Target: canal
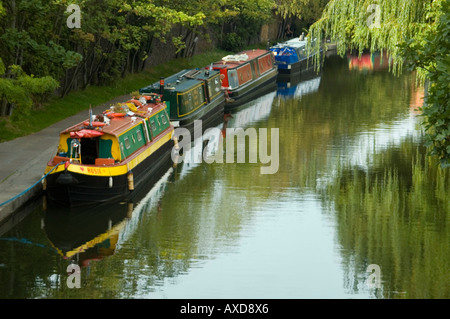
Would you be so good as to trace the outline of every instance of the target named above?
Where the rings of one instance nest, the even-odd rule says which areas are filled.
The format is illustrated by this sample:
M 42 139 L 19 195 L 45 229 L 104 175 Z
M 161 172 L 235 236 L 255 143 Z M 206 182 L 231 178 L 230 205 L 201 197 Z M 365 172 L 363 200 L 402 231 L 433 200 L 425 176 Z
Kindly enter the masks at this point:
M 300 83 L 278 83 L 277 88 L 234 111 L 213 133 L 206 148 L 210 154 L 215 155 L 230 144 L 225 143 L 227 128 L 255 128 L 262 142 L 261 129 L 267 129 L 267 140 L 275 139 L 271 129 L 278 129 L 278 170 L 273 174 L 261 174 L 261 167 L 270 165 L 259 161 L 208 163 L 193 148 L 185 153 L 185 160 L 166 173 L 157 184 L 142 189 L 138 200 L 71 212 L 54 206 L 43 197 L 24 208 L 19 222 L 0 226 L 0 298 L 269 298 L 450 298 L 448 270 L 450 256 L 449 201 L 450 173 L 437 167 L 437 161 L 427 157 L 416 107 L 421 105 L 422 90 L 415 88 L 414 74 L 392 75 L 385 66 L 332 56 L 327 58 L 320 74 L 304 77 Z M 70 288 L 68 266 L 72 263 L 80 267 L 79 288 Z M 256 140 L 242 140 L 235 146 L 249 158 Z

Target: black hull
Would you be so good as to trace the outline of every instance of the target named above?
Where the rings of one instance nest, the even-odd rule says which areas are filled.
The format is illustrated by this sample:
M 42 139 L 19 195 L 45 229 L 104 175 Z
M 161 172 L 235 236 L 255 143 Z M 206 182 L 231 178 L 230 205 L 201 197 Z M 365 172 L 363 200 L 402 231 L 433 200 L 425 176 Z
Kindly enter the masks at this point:
M 291 64 L 291 69 L 284 69 L 279 68 L 278 73 L 277 82 L 292 82 L 304 74 L 314 72 L 315 69 L 313 56 L 308 59 L 304 59 L 300 61 Z M 321 59 L 322 61 L 323 54 L 321 50 Z
M 276 69 L 269 74 L 261 78 L 256 80 L 248 85 L 241 87 L 236 90 L 229 93 L 230 98 L 234 100 L 233 102 L 227 102 L 225 105 L 225 113 L 227 113 L 231 110 L 244 104 L 264 94 L 276 89 L 276 83 L 278 72 Z
M 194 133 L 203 134 L 206 129 L 216 126 L 223 122 L 225 101 L 223 97 L 220 97 L 203 108 L 203 112 L 199 113 L 194 113 L 192 116 L 185 118 L 179 120 L 179 127 L 188 129 L 193 140 Z M 202 132 L 194 132 L 194 125 L 196 120 L 201 120 L 202 126 Z
M 60 205 L 72 207 L 95 205 L 133 198 L 138 193 L 141 186 L 150 184 L 155 182 L 160 178 L 161 174 L 165 172 L 172 166 L 171 153 L 174 144 L 171 139 L 155 152 L 132 169 L 134 186 L 134 190 L 130 191 L 128 185 L 128 174 L 121 175 L 112 177 L 112 187 L 109 187 L 110 179 L 108 176 L 95 176 L 79 174 L 71 172 L 66 173 L 62 172 L 47 176 L 47 186 L 46 193 L 49 200 Z M 63 174 L 70 174 L 73 179 L 71 184 L 62 184 L 56 180 Z

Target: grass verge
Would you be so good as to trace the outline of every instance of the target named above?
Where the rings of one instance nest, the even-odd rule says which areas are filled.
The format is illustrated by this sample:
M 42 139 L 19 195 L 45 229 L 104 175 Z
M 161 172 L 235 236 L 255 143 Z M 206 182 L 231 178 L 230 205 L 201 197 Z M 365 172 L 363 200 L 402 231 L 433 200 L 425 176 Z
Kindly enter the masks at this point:
M 225 51 L 217 50 L 205 53 L 189 58 L 175 59 L 148 69 L 136 74 L 131 74 L 119 79 L 114 83 L 108 86 L 90 86 L 83 90 L 74 91 L 63 98 L 53 98 L 40 109 L 32 111 L 31 116 L 12 121 L 8 118 L 0 118 L 0 142 L 12 140 L 18 137 L 25 136 L 41 130 L 59 121 L 88 109 L 90 104 L 93 107 L 103 104 L 117 97 L 128 94 L 152 83 L 159 80 L 162 77 L 166 77 L 183 69 L 188 69 L 202 67 L 219 60 L 224 56 L 231 53 Z

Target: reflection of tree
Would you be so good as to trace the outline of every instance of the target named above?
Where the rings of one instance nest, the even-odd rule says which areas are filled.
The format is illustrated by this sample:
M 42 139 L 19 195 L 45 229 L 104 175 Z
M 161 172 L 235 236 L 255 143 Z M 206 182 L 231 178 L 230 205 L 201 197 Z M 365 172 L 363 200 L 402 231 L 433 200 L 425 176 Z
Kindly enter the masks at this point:
M 0 240 L 0 284 L 2 288 L 0 290 L 0 298 L 13 298 L 17 299 L 26 298 L 30 298 L 29 292 L 32 291 L 33 297 L 40 297 L 44 296 L 47 289 L 56 288 L 59 284 L 57 279 L 50 277 L 54 272 L 55 268 L 60 270 L 59 257 L 57 253 L 48 243 L 43 233 L 38 225 L 40 225 L 42 216 L 39 211 L 39 203 L 31 203 L 34 207 L 33 211 L 27 216 L 28 223 L 20 223 L 11 230 L 2 235 L 2 239 L 14 238 L 21 239 L 26 238 L 26 243 L 21 240 Z M 54 268 L 48 267 L 49 260 L 54 266 Z
M 395 80 L 387 71 L 378 71 L 368 75 L 349 71 L 345 60 L 335 59 L 325 64 L 318 91 L 292 99 L 275 99 L 269 110 L 262 112 L 263 116 L 248 126 L 258 128 L 280 128 L 280 167 L 278 173 L 271 175 L 260 175 L 261 163 L 205 164 L 193 165 L 187 174 L 179 174 L 184 165 L 179 165 L 156 205 L 146 205 L 138 212 L 135 227 L 112 256 L 91 264 L 89 276 L 83 273 L 82 289 L 70 290 L 65 285 L 65 271 L 68 264 L 57 255 L 32 250 L 33 257 L 22 253 L 19 247 L 12 247 L 10 253 L 15 255 L 16 285 L 23 287 L 23 293 L 13 295 L 28 298 L 38 296 L 57 298 L 121 298 L 145 296 L 168 282 L 176 282 L 178 278 L 208 259 L 214 259 L 217 254 L 232 252 L 246 228 L 255 217 L 255 212 L 267 202 L 289 200 L 285 192 L 320 192 L 325 205 L 336 215 L 337 234 L 346 273 L 346 288 L 352 291 L 363 289 L 367 265 L 373 263 L 381 266 L 383 278 L 383 292 L 376 291 L 376 297 L 449 297 L 445 274 L 449 256 L 448 248 L 449 234 L 447 230 L 449 203 L 445 196 L 449 188 L 449 173 L 438 170 L 421 155 L 423 150 L 412 137 L 371 154 L 371 166 L 364 168 L 341 161 L 359 149 L 350 144 L 368 132 L 377 132 L 380 124 L 393 125 L 408 113 L 413 79 L 406 74 Z M 39 227 L 40 217 L 23 231 L 36 242 L 45 243 L 45 237 Z M 0 281 L 6 288 L 8 276 L 0 276 Z M 18 270 L 22 264 L 27 271 Z M 394 295 L 393 291 L 407 294 Z M 5 253 L 0 248 L 0 257 Z
M 338 239 L 341 246 L 346 272 L 353 277 L 348 282 L 362 284 L 367 276 L 366 269 L 369 264 L 377 264 L 382 268 L 383 292 L 381 298 L 449 298 L 448 267 L 450 260 L 448 221 L 447 213 L 450 209 L 450 202 L 447 197 L 450 181 L 450 175 L 448 171 L 437 169 L 437 165 L 428 158 L 424 158 L 424 150 L 406 140 L 398 149 L 390 149 L 385 152 L 375 155 L 376 166 L 368 172 L 359 170 L 354 167 L 341 167 L 337 177 L 325 193 L 325 197 L 333 203 L 336 214 L 338 229 Z M 402 153 L 403 164 L 399 159 L 398 153 Z M 352 291 L 357 287 L 347 286 Z
M 271 115 L 266 124 L 261 122 L 260 126 L 278 127 L 280 131 L 280 170 L 276 176 L 268 176 L 262 183 L 271 183 L 274 188 L 273 180 L 283 178 L 289 186 L 315 188 L 318 178 L 329 171 L 333 161 L 338 154 L 333 154 L 334 150 L 330 150 L 329 145 L 336 145 L 336 152 L 347 152 L 350 139 L 358 133 L 376 129 L 379 123 L 392 124 L 398 117 L 403 116 L 408 108 L 409 94 L 409 85 L 412 80 L 409 76 L 405 75 L 399 80 L 394 80 L 393 75 L 385 71 L 378 71 L 368 76 L 358 73 L 349 73 L 345 66 L 345 60 L 333 57 L 325 64 L 318 92 L 293 99 L 278 99 L 272 108 Z

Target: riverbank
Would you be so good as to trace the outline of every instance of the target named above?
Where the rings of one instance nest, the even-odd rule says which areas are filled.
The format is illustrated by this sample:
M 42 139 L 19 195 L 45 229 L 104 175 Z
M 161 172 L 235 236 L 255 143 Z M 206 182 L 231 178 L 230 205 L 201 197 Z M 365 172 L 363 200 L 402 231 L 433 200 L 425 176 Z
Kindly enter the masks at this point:
M 110 105 L 119 102 L 127 100 L 133 91 L 156 81 L 162 76 L 167 76 L 184 69 L 202 67 L 220 59 L 229 53 L 224 51 L 216 50 L 211 52 L 197 55 L 191 58 L 173 60 L 137 74 L 129 75 L 119 80 L 115 84 L 108 87 L 89 87 L 85 90 L 73 92 L 64 98 L 54 99 L 45 105 L 42 109 L 34 111 L 32 116 L 14 122 L 4 119 L 0 120 L 0 177 L 0 224 L 11 216 L 19 209 L 42 193 L 42 184 L 40 183 L 46 164 L 54 153 L 59 139 L 59 132 L 73 124 L 85 120 L 88 116 L 87 110 L 91 104 L 94 113 L 100 113 Z
M 190 58 L 185 58 L 175 59 L 170 61 L 145 70 L 139 73 L 131 74 L 119 79 L 109 86 L 90 86 L 85 89 L 72 92 L 64 98 L 55 97 L 38 110 L 33 110 L 31 116 L 14 121 L 4 118 L 0 118 L 0 142 L 4 142 L 8 141 L 37 132 L 57 122 L 74 115 L 84 110 L 88 110 L 90 105 L 93 107 L 104 104 L 108 105 L 114 102 L 116 97 L 121 97 L 158 80 L 161 76 L 166 77 L 183 69 L 203 67 L 212 62 L 219 60 L 230 53 L 225 51 L 218 50 L 196 55 Z

